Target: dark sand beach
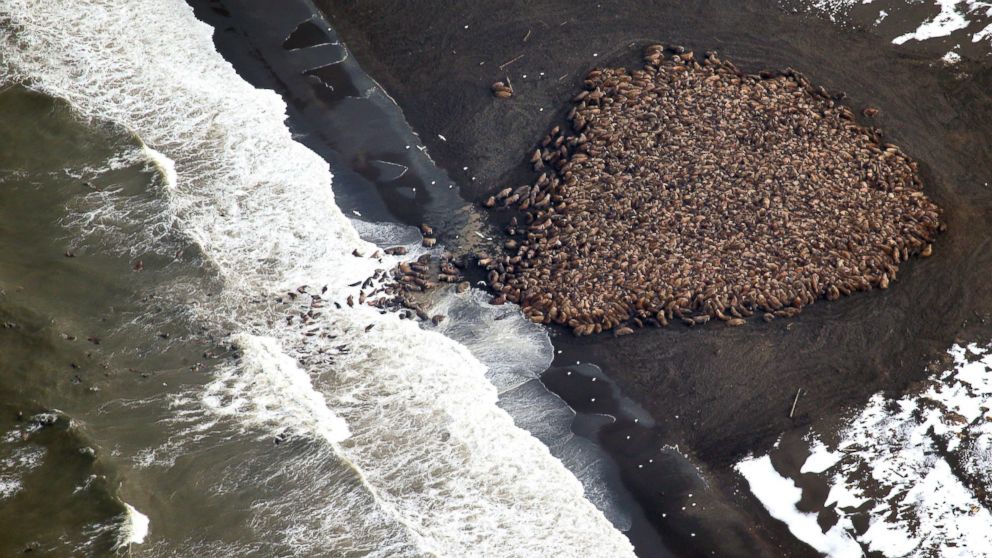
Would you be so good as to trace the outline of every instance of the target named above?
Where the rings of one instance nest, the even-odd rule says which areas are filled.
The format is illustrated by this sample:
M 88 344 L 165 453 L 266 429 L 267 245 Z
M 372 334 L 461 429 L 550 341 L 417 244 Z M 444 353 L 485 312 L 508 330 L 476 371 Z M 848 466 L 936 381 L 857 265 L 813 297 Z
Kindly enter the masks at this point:
M 394 97 L 435 158 L 477 203 L 494 190 L 533 182 L 528 155 L 547 129 L 562 120 L 570 97 L 581 88 L 582 75 L 594 66 L 639 66 L 641 47 L 651 42 L 683 45 L 698 52 L 716 50 L 747 72 L 793 67 L 830 91 L 847 91 L 846 103 L 856 114 L 869 105 L 882 110 L 873 121 L 890 141 L 921 162 L 927 194 L 944 209 L 948 231 L 937 240 L 934 258 L 908 262 L 892 288 L 815 304 L 797 318 L 728 329 L 717 323 L 691 329 L 677 325 L 616 339 L 606 335 L 576 339 L 563 330 L 554 339 L 561 363 L 594 361 L 658 421 L 651 433 L 621 422 L 609 428 L 601 439 L 625 467 L 627 482 L 667 540 L 690 555 L 703 555 L 708 542 L 696 546 L 685 530 L 665 524 L 656 513 L 672 503 L 673 494 L 660 495 L 636 464 L 658 451 L 659 442 L 677 446 L 693 458 L 726 496 L 755 518 L 762 515 L 728 467 L 742 455 L 767 449 L 784 431 L 825 430 L 878 390 L 896 393 L 927 375 L 927 366 L 958 338 L 988 338 L 992 330 L 992 256 L 989 252 L 992 156 L 985 140 L 992 132 L 991 71 L 966 61 L 953 69 L 944 68 L 930 51 L 908 46 L 899 48 L 865 32 L 845 30 L 815 17 L 787 13 L 772 2 L 539 2 L 436 3 L 373 2 L 356 5 L 322 0 L 319 4 L 365 69 Z M 754 547 L 739 546 L 737 555 L 809 553 L 772 524 L 744 533 L 755 538 Z M 489 84 L 510 77 L 516 94 L 509 100 L 494 99 Z M 554 383 L 560 394 L 578 406 L 587 395 L 564 383 Z M 793 418 L 788 417 L 797 392 L 802 389 Z M 734 530 L 714 527 L 718 539 Z M 726 556 L 734 544 L 719 547 Z
M 282 59 L 284 48 L 322 42 L 320 34 L 301 26 L 283 46 L 277 31 L 305 18 L 304 8 L 277 15 L 253 3 L 193 3 L 200 17 L 225 31 L 214 36 L 219 49 L 252 84 L 277 89 L 291 105 L 289 125 L 341 175 L 355 169 L 378 195 L 335 182 L 337 201 L 346 210 L 382 203 L 378 217 L 413 225 L 430 221 L 444 243 L 464 252 L 494 248 L 472 245 L 467 209 L 497 190 L 534 181 L 528 155 L 549 127 L 564 123 L 564 115 L 586 72 L 595 66 L 639 67 L 642 46 L 654 42 L 682 45 L 699 53 L 715 50 L 747 72 L 792 67 L 832 92 L 847 92 L 847 106 L 921 164 L 927 195 L 943 208 L 948 230 L 936 241 L 933 258 L 907 262 L 889 290 L 858 293 L 835 302 L 819 301 L 797 318 L 730 328 L 714 323 L 691 329 L 678 324 L 616 339 L 607 334 L 575 339 L 569 331 L 551 328 L 558 357 L 542 381 L 584 416 L 616 415 L 617 420 L 590 432 L 620 466 L 624 483 L 639 505 L 629 535 L 640 555 L 813 556 L 815 551 L 791 537 L 783 524 L 771 519 L 730 467 L 745 454 L 765 452 L 783 433 L 828 432 L 878 390 L 896 394 L 928 375 L 927 365 L 957 339 L 988 338 L 992 332 L 992 289 L 986 279 L 992 272 L 992 256 L 986 251 L 992 232 L 985 224 L 992 205 L 992 189 L 987 184 L 992 157 L 983 140 L 992 130 L 992 100 L 986 92 L 992 73 L 968 60 L 949 70 L 930 51 L 894 46 L 866 32 L 847 30 L 810 15 L 791 14 L 772 2 L 704 2 L 690 6 L 662 3 L 570 2 L 458 4 L 376 2 L 357 5 L 323 1 L 317 3 L 358 63 L 394 99 L 440 169 L 458 185 L 462 200 L 424 188 L 431 175 L 421 168 L 397 181 L 376 172 L 362 174 L 365 158 L 408 163 L 388 145 L 390 134 L 374 130 L 348 130 L 336 122 L 341 95 L 359 90 L 344 73 L 323 76 L 336 86 L 337 95 L 313 95 L 305 67 L 294 68 Z M 653 420 L 651 428 L 624 415 L 621 403 L 599 386 L 567 372 L 577 362 L 594 363 L 613 380 L 619 393 L 643 407 Z M 510 78 L 516 94 L 509 100 L 494 99 L 489 85 Z M 277 17 L 268 38 L 259 36 L 258 20 Z M 881 109 L 873 120 L 859 115 L 867 106 Z M 490 223 L 497 227 L 510 217 L 496 213 Z M 397 192 L 414 188 L 414 203 Z M 349 137 L 365 143 L 364 150 L 350 146 Z

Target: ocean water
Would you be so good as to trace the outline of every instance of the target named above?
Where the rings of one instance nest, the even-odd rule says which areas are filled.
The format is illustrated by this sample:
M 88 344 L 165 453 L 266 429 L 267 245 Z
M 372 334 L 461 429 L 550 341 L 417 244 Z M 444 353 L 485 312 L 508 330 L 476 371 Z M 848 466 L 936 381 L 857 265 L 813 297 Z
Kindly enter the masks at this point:
M 499 393 L 519 393 L 551 362 L 551 344 L 543 330 L 514 315 L 498 319 L 477 293 L 440 293 L 435 304 L 453 316 L 439 332 L 370 308 L 341 305 L 365 278 L 400 261 L 392 256 L 373 257 L 376 245 L 417 244 L 402 227 L 353 223 L 335 206 L 327 163 L 294 140 L 284 123 L 286 108 L 277 94 L 250 87 L 213 48 L 211 32 L 181 0 L 123 2 L 104 0 L 38 2 L 13 0 L 0 4 L 0 71 L 6 147 L 1 174 L 4 201 L 3 313 L 8 323 L 1 402 L 10 409 L 0 452 L 0 502 L 20 527 L 0 534 L 0 550 L 98 555 L 125 551 L 137 556 L 632 556 L 631 544 L 610 520 L 623 527 L 623 514 L 609 507 L 609 495 L 590 492 L 545 444 L 567 430 L 568 410 L 547 400 L 537 409 L 555 409 L 562 428 L 538 438 L 520 428 L 499 403 Z M 80 461 L 69 475 L 59 471 L 60 452 Z M 44 519 L 26 512 L 67 502 Z M 66 487 L 45 486 L 45 479 L 61 474 Z M 597 486 L 593 470 L 585 486 Z
M 92 407 L 105 396 L 102 390 L 111 381 L 126 388 L 133 354 L 142 351 L 148 337 L 139 333 L 124 351 L 113 333 L 138 317 L 135 298 L 124 294 L 131 263 L 102 256 L 63 222 L 70 206 L 82 212 L 103 193 L 83 184 L 83 180 L 114 184 L 115 195 L 131 197 L 135 211 L 140 211 L 144 194 L 157 175 L 141 160 L 113 157 L 114 151 L 127 145 L 129 140 L 107 129 L 82 126 L 64 104 L 17 87 L 5 87 L 0 95 L 0 141 L 6 146 L 0 159 L 0 217 L 4 223 L 0 273 L 0 313 L 3 325 L 0 341 L 0 509 L 0 555 L 14 555 L 30 548 L 43 555 L 101 554 L 141 534 L 128 526 L 141 524 L 141 511 L 122 502 L 120 469 L 108 459 L 112 448 L 102 445 L 77 411 Z M 141 319 L 142 329 L 163 324 L 150 312 Z M 169 351 L 160 352 L 159 364 L 170 360 Z M 90 236 L 97 243 L 101 233 Z

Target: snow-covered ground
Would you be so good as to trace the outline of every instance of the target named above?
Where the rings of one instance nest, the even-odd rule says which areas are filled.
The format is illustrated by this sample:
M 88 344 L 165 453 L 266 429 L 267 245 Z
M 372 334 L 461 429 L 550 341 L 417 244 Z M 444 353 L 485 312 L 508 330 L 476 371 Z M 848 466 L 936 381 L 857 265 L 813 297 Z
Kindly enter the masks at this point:
M 782 0 L 785 5 L 821 14 L 837 23 L 871 28 L 896 44 L 936 42 L 948 49 L 942 60 L 946 63 L 952 64 L 960 61 L 962 50 L 992 54 L 992 2 L 981 0 L 903 0 L 894 2 L 889 0 Z
M 829 493 L 817 512 L 800 510 L 797 506 L 804 492 L 794 479 L 783 476 L 775 466 L 775 455 L 753 456 L 738 463 L 737 470 L 746 479 L 754 495 L 775 518 L 787 524 L 791 533 L 827 556 L 844 558 L 864 555 L 863 551 L 876 551 L 888 557 L 992 557 L 992 514 L 989 510 L 992 482 L 992 346 L 972 345 L 952 347 L 953 367 L 930 379 L 925 386 L 894 400 L 879 393 L 841 429 L 836 446 L 830 447 L 812 435 L 808 440 L 810 452 L 799 473 L 818 476 L 829 484 Z M 834 513 L 816 513 L 822 508 Z

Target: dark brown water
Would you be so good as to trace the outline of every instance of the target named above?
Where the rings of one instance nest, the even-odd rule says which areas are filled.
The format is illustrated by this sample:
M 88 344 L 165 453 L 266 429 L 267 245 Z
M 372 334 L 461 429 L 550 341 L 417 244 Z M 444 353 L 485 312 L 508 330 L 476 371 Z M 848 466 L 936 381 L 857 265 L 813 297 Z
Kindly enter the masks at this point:
M 352 253 L 372 253 L 333 205 L 326 163 L 289 142 L 277 99 L 228 78 L 229 68 L 215 65 L 201 27 L 180 42 L 139 30 L 124 45 L 163 40 L 185 51 L 187 67 L 170 74 L 171 52 L 155 47 L 159 63 L 144 65 L 109 47 L 95 31 L 135 32 L 121 6 L 72 3 L 36 9 L 43 27 L 17 4 L 4 11 L 0 39 L 11 58 L 6 78 L 67 98 L 69 104 L 15 85 L 4 91 L 9 123 L 3 143 L 23 147 L 3 162 L 11 291 L 19 293 L 10 329 L 20 332 L 3 370 L 14 409 L 10 432 L 11 478 L 4 477 L 4 512 L 19 518 L 3 536 L 4 549 L 53 555 L 130 553 L 150 556 L 227 555 L 415 556 L 495 545 L 518 555 L 571 553 L 571 547 L 622 555 L 630 544 L 582 494 L 583 487 L 540 442 L 577 467 L 606 511 L 627 524 L 635 508 L 619 509 L 606 485 L 617 477 L 588 441 L 574 439 L 569 428 L 576 415 L 533 380 L 551 358 L 546 333 L 518 317 L 480 308 L 476 295 L 437 300 L 451 310 L 442 332 L 465 346 L 367 308 L 342 309 L 345 295 L 379 264 Z M 355 165 L 385 183 L 403 179 L 400 163 L 429 165 L 429 157 L 405 155 L 412 132 L 401 128 L 392 137 L 377 129 L 369 141 L 382 148 L 403 145 L 396 158 L 341 140 Z M 544 414 L 529 418 L 542 441 L 517 428 L 499 407 L 493 383 L 499 385 L 505 408 Z M 409 242 L 401 228 L 354 223 L 367 236 L 389 245 Z M 389 100 L 361 98 L 352 112 L 389 130 L 397 116 L 365 106 Z M 155 14 L 170 32 L 193 23 L 181 5 Z M 82 9 L 78 38 L 55 30 L 64 10 Z M 374 216 L 379 196 L 355 186 L 355 212 Z M 86 44 L 69 52 L 73 63 L 56 64 L 62 39 Z M 92 467 L 77 473 L 70 459 L 61 470 L 55 460 L 72 451 Z M 438 204 L 430 210 L 463 224 L 468 220 Z M 294 18 L 275 43 L 282 52 L 285 39 L 302 20 Z M 48 503 L 60 506 L 48 523 L 37 520 Z M 66 472 L 72 496 L 51 479 Z M 319 88 L 339 78 L 323 70 Z M 496 339 L 511 339 L 513 350 L 500 349 Z M 58 348 L 46 364 L 44 344 Z M 491 516 L 497 529 L 476 521 Z M 59 443 L 56 432 L 72 433 Z
M 108 217 L 116 204 L 132 206 L 135 212 L 156 201 L 160 174 L 135 154 L 139 144 L 121 129 L 81 122 L 65 104 L 15 86 L 0 92 L 0 142 L 5 146 L 0 161 L 0 218 L 4 237 L 0 247 L 0 312 L 4 326 L 0 333 L 0 390 L 3 478 L 9 489 L 0 506 L 0 554 L 13 555 L 28 550 L 43 556 L 105 555 L 118 546 L 130 521 L 124 502 L 146 509 L 151 505 L 139 479 L 130 477 L 128 461 L 158 435 L 147 427 L 169 412 L 164 397 L 170 382 L 197 381 L 188 366 L 200 361 L 205 339 L 189 343 L 191 333 L 181 313 L 160 303 L 155 292 L 164 285 L 201 281 L 195 249 L 175 241 L 176 250 L 186 249 L 188 254 L 167 266 L 154 256 L 121 250 L 120 239 L 140 235 Z M 139 273 L 131 270 L 138 258 L 149 268 Z

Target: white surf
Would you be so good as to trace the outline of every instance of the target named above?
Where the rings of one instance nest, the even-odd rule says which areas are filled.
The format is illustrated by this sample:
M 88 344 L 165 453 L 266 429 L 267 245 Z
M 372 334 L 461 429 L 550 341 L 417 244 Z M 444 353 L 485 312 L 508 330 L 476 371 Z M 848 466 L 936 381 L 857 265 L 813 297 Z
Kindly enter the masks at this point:
M 582 484 L 537 440 L 519 428 L 497 404 L 497 390 L 486 378 L 486 367 L 465 347 L 441 335 L 363 306 L 338 310 L 329 304 L 309 328 L 327 335 L 312 335 L 284 321 L 285 308 L 273 302 L 278 295 L 303 285 L 329 288 L 322 298 L 343 302 L 353 283 L 394 262 L 371 259 L 375 246 L 363 241 L 334 203 L 326 162 L 292 139 L 285 123 L 285 106 L 276 93 L 253 89 L 214 49 L 210 28 L 197 20 L 181 0 L 9 0 L 0 5 L 0 72 L 4 81 L 18 81 L 47 94 L 65 99 L 82 117 L 122 125 L 144 141 L 147 156 L 165 173 L 164 207 L 150 231 L 174 226 L 198 245 L 223 282 L 222 292 L 190 306 L 197 318 L 233 329 L 242 354 L 236 370 L 222 370 L 202 395 L 203 406 L 253 432 L 308 436 L 326 448 L 307 463 L 336 459 L 353 467 L 361 482 L 350 495 L 330 486 L 321 521 L 292 536 L 307 543 L 296 552 L 334 554 L 335 546 L 387 549 L 390 555 L 615 557 L 633 555 L 629 541 L 584 497 Z M 163 251 L 155 235 L 134 237 L 124 249 L 134 253 Z M 293 510 L 284 502 L 264 502 L 252 508 L 255 513 Z M 325 488 L 316 478 L 306 489 Z

